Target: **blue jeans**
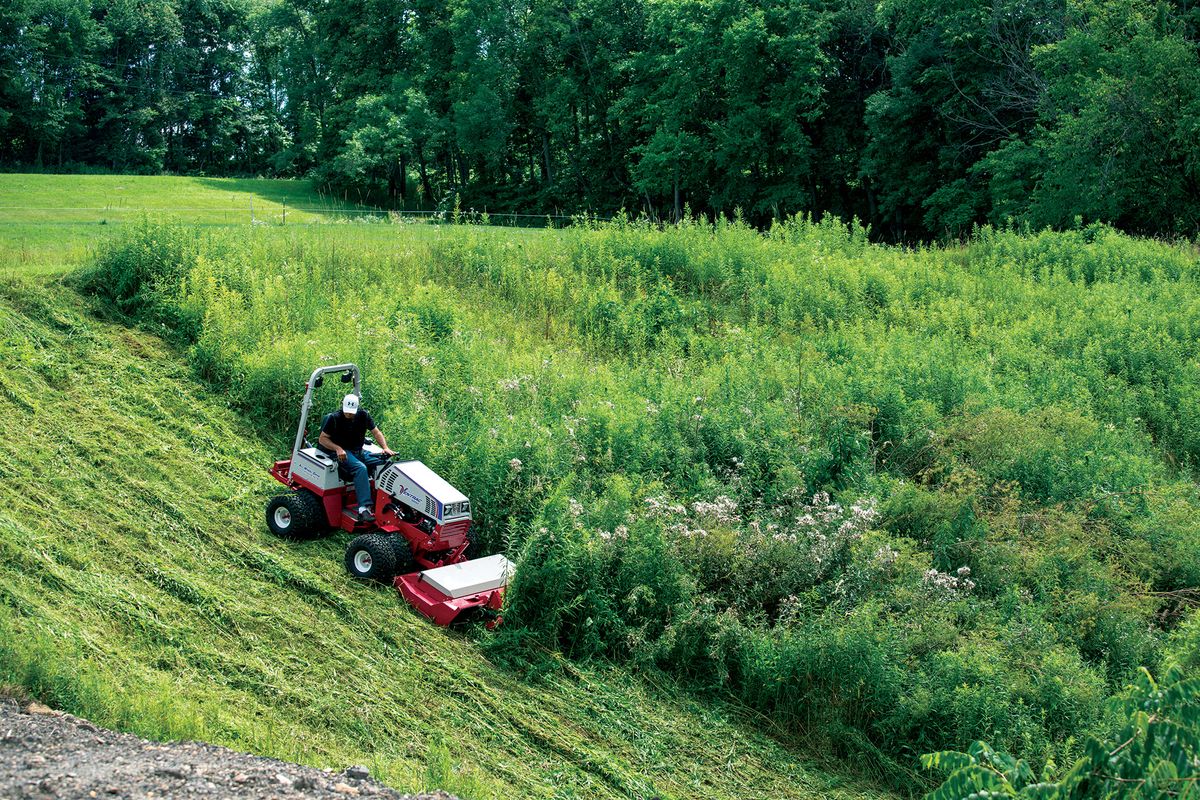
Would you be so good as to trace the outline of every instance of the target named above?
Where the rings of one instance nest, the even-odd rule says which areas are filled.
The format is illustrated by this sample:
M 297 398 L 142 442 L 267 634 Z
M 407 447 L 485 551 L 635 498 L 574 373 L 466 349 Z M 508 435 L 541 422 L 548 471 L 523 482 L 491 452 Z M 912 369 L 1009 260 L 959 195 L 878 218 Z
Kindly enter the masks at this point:
M 370 476 L 376 466 L 383 462 L 379 457 L 361 450 L 353 451 L 347 449 L 344 465 L 347 471 L 351 473 L 353 479 L 358 506 L 365 506 L 373 510 L 374 502 L 370 492 Z

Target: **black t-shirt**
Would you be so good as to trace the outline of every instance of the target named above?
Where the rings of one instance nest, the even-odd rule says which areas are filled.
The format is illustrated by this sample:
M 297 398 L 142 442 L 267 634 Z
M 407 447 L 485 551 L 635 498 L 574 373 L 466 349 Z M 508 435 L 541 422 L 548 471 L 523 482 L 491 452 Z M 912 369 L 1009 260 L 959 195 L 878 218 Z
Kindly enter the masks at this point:
M 376 424 L 368 412 L 360 408 L 352 418 L 347 418 L 340 410 L 326 415 L 322 424 L 321 431 L 329 436 L 332 441 L 344 449 L 354 452 L 361 450 L 365 442 L 365 433 L 375 428 Z

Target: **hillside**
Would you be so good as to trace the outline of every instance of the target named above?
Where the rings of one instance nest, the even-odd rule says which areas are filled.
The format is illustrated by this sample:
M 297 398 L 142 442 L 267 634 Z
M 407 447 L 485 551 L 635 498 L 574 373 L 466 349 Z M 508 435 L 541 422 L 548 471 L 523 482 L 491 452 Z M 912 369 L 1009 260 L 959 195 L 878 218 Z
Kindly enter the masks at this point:
M 983 740 L 1053 774 L 1123 730 L 1112 698 L 1169 675 L 1171 640 L 1193 614 L 1200 580 L 1200 424 L 1200 266 L 1194 246 L 1132 238 L 1101 225 L 1032 234 L 982 228 L 966 244 L 913 250 L 872 244 L 861 226 L 794 217 L 761 232 L 737 221 L 660 226 L 626 218 L 550 232 L 514 232 L 472 225 L 184 226 L 169 217 L 113 226 L 61 284 L 11 284 L 5 403 L 32 420 L 28 442 L 45 440 L 53 422 L 31 412 L 44 402 L 81 411 L 70 432 L 87 443 L 28 458 L 80 468 L 131 463 L 127 473 L 37 487 L 43 464 L 10 454 L 14 541 L 43 542 L 14 563 L 12 599 L 6 606 L 78 637 L 63 657 L 87 665 L 92 705 L 152 727 L 192 726 L 258 750 L 325 764 L 376 750 L 382 772 L 411 787 L 430 766 L 448 778 L 429 782 L 474 798 L 512 790 L 629 794 L 777 793 L 821 774 L 772 740 L 832 755 L 905 791 L 919 790 L 918 756 Z M 484 547 L 520 560 L 499 634 L 478 639 L 428 631 L 386 591 L 348 584 L 337 569 L 339 541 L 287 547 L 262 534 L 257 510 L 272 489 L 260 470 L 291 431 L 297 391 L 314 364 L 353 360 L 365 370 L 365 402 L 396 446 L 430 463 L 471 497 Z M 731 734 L 745 744 L 749 766 L 726 775 L 712 755 Z M 15 683 L 48 687 L 78 684 L 19 668 Z M 69 524 L 29 521 L 45 495 Z M 438 665 L 439 686 L 430 689 L 407 652 Z M 88 378 L 127 391 L 113 399 L 91 397 Z M 167 681 L 181 683 L 183 705 L 162 703 Z M 447 774 L 445 746 L 470 769 Z M 150 686 L 115 702 L 108 687 Z M 133 499 L 107 512 L 105 497 Z
M 795 217 L 762 233 L 736 221 L 663 227 L 622 218 L 538 236 L 511 237 L 475 226 L 441 226 L 417 236 L 405 226 L 380 226 L 379 236 L 344 238 L 329 228 L 198 229 L 149 223 L 133 226 L 98 255 L 80 282 L 119 316 L 172 337 L 205 382 L 266 427 L 284 434 L 298 387 L 315 362 L 353 360 L 366 370 L 366 398 L 390 436 L 433 464 L 473 498 L 485 546 L 521 558 L 497 652 L 509 659 L 542 661 L 549 650 L 582 664 L 599 657 L 670 675 L 694 692 L 736 697 L 796 739 L 814 741 L 909 788 L 918 755 L 984 739 L 1036 764 L 1071 762 L 1085 736 L 1111 727 L 1109 698 L 1143 670 L 1161 669 L 1164 640 L 1188 612 L 1200 577 L 1200 506 L 1193 477 L 1200 447 L 1194 407 L 1200 383 L 1195 335 L 1200 286 L 1193 248 L 1130 238 L 1102 226 L 1039 235 L 984 229 L 966 246 L 912 250 L 874 245 L 858 226 Z
M 529 680 L 490 664 L 471 637 L 434 628 L 407 609 L 389 589 L 352 583 L 341 572 L 342 537 L 301 545 L 269 538 L 259 516 L 272 487 L 264 472 L 273 455 L 263 444 L 261 416 L 236 414 L 194 381 L 190 369 L 157 336 L 96 320 L 73 292 L 56 284 L 6 282 L 0 288 L 0 414 L 10 421 L 0 465 L 0 682 L 27 687 L 45 702 L 115 728 L 162 739 L 197 739 L 324 768 L 361 763 L 399 789 L 443 788 L 468 797 L 873 797 L 757 731 L 740 712 L 663 685 L 647 684 L 616 668 L 572 666 Z

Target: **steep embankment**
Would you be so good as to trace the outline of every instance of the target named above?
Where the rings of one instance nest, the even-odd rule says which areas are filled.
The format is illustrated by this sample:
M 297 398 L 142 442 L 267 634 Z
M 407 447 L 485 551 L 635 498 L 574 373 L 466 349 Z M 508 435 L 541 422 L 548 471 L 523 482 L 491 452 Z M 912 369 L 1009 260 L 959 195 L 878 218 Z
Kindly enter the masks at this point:
M 345 538 L 291 545 L 268 537 L 260 519 L 263 501 L 274 490 L 264 471 L 272 456 L 256 436 L 257 420 L 237 417 L 191 380 L 189 370 L 153 335 L 95 321 L 75 294 L 60 287 L 0 283 L 0 417 L 6 421 L 0 472 L 0 681 L 27 687 L 42 700 L 105 725 L 151 737 L 199 739 L 320 767 L 361 763 L 399 789 L 444 788 L 468 797 L 535 796 L 576 797 L 790 797 L 863 795 L 738 721 L 734 711 L 633 680 L 624 671 L 581 671 L 566 665 L 560 673 L 531 683 L 490 665 L 468 636 L 437 630 L 407 609 L 389 589 L 350 582 L 339 566 Z

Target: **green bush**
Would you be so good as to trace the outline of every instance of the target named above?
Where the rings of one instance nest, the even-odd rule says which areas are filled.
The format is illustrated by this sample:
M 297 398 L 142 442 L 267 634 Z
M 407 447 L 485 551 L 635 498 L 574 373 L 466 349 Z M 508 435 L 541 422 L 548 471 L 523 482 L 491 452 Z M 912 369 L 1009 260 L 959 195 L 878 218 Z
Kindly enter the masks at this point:
M 1036 772 L 1027 761 L 997 750 L 982 741 L 974 742 L 966 752 L 941 751 L 922 757 L 925 767 L 947 775 L 941 785 L 926 796 L 926 800 L 964 800 L 981 796 L 1072 800 L 1088 798 L 1194 798 L 1200 777 L 1200 680 L 1193 669 L 1200 659 L 1198 616 L 1178 636 L 1159 681 L 1145 670 L 1112 704 L 1117 723 L 1104 734 L 1089 736 L 1080 748 L 1083 753 L 1064 770 L 1048 760 L 1040 772 Z
M 79 280 L 82 287 L 112 303 L 118 312 L 165 327 L 176 341 L 192 341 L 201 330 L 201 318 L 181 304 L 180 289 L 182 282 L 199 261 L 201 245 L 196 234 L 183 227 L 162 225 L 144 219 L 138 223 L 119 241 L 104 248 L 91 267 L 83 272 Z

